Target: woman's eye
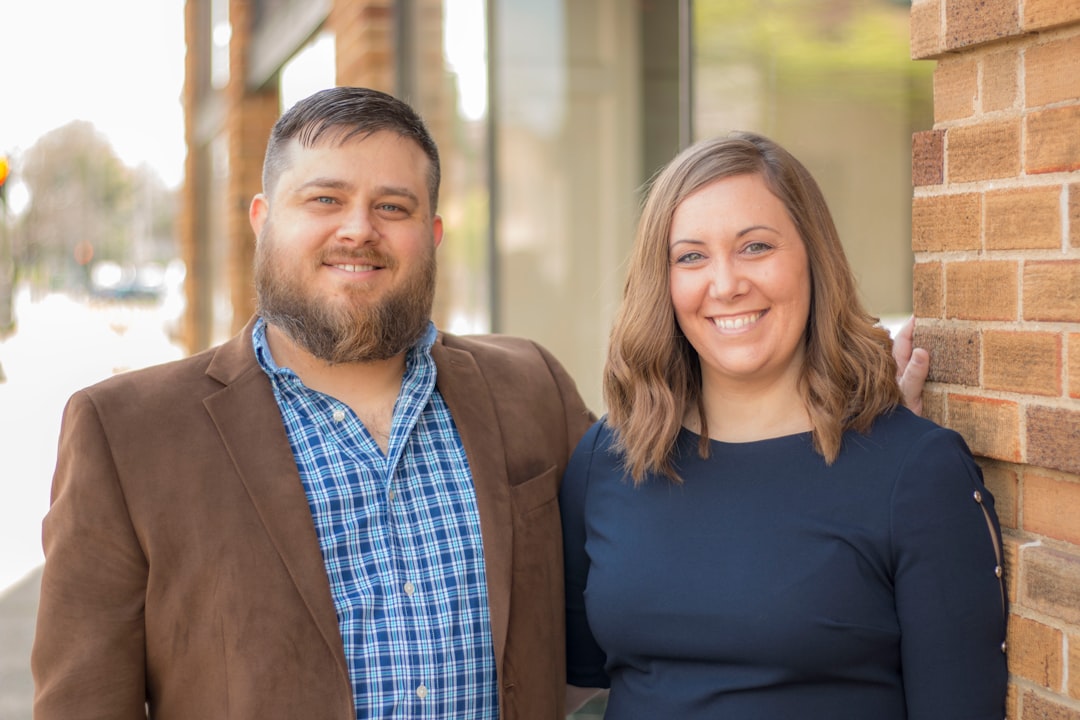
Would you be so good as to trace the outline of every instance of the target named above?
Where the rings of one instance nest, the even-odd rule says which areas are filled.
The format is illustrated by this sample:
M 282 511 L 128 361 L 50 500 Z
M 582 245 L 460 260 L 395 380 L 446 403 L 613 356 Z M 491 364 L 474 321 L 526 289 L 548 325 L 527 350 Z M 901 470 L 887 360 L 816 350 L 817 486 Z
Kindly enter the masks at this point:
M 696 262 L 704 258 L 703 254 L 696 251 L 692 251 L 676 256 L 675 261 L 678 264 L 683 264 Z
M 755 241 L 757 242 L 752 242 L 745 246 L 745 251 L 755 255 L 766 251 L 772 248 L 772 246 L 765 242 Z

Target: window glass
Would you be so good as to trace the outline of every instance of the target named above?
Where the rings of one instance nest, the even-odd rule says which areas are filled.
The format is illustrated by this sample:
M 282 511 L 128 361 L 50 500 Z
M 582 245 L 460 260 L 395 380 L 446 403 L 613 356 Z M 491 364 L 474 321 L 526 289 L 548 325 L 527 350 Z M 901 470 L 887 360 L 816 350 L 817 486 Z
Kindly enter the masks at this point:
M 911 61 L 909 49 L 909 3 L 885 0 L 696 0 L 693 4 L 693 123 L 695 140 L 736 129 L 754 130 L 776 139 L 804 162 L 823 188 L 870 311 L 891 322 L 911 311 L 910 213 L 912 189 L 910 177 L 912 133 L 932 127 L 932 64 Z

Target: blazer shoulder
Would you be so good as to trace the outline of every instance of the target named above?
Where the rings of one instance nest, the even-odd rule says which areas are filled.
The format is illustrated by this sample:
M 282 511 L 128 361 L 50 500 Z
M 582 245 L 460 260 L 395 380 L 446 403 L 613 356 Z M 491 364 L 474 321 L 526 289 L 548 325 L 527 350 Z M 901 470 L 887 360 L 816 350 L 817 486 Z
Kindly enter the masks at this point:
M 92 399 L 95 404 L 129 403 L 136 401 L 143 406 L 166 407 L 173 403 L 181 405 L 190 400 L 201 401 L 203 397 L 221 389 L 252 369 L 259 370 L 249 341 L 245 350 L 242 335 L 234 337 L 223 344 L 181 359 L 120 373 L 83 389 L 81 393 Z

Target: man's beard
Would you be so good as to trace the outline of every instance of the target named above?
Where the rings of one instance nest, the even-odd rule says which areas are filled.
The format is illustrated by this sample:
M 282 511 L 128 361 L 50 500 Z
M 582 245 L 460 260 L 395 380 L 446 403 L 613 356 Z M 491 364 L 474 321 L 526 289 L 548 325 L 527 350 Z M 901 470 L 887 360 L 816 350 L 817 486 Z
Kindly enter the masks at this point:
M 307 292 L 299 276 L 277 263 L 272 232 L 267 224 L 256 248 L 254 269 L 258 314 L 315 357 L 332 364 L 383 360 L 396 356 L 412 347 L 428 327 L 435 289 L 436 263 L 433 244 L 426 258 L 404 278 L 402 286 L 390 289 L 382 298 L 367 301 L 363 289 L 348 293 L 352 302 L 327 302 Z M 373 263 L 391 271 L 398 265 L 396 261 L 374 250 L 366 250 L 349 256 L 335 255 L 335 259 L 360 264 Z

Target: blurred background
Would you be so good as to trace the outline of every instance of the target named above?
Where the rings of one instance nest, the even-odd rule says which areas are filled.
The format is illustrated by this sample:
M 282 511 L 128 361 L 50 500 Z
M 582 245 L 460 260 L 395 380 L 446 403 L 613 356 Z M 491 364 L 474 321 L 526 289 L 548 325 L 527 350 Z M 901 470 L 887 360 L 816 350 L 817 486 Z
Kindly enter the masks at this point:
M 573 373 L 590 405 L 601 411 L 599 376 L 611 320 L 618 302 L 642 189 L 657 169 L 691 141 L 735 129 L 752 129 L 779 139 L 807 164 L 825 190 L 869 308 L 891 326 L 911 313 L 911 134 L 931 127 L 931 64 L 909 60 L 909 3 L 899 0 L 158 0 L 10 0 L 0 16 L 0 349 L 0 718 L 30 718 L 29 652 L 40 562 L 40 521 L 46 509 L 61 408 L 73 390 L 118 372 L 183 356 L 224 340 L 250 317 L 253 306 L 250 267 L 253 245 L 245 210 L 258 185 L 266 136 L 281 111 L 310 92 L 336 84 L 368 85 L 408 99 L 427 118 L 444 158 L 444 182 L 439 208 L 446 222 L 435 314 L 437 325 L 456 332 L 504 332 L 532 337 L 549 346 Z

